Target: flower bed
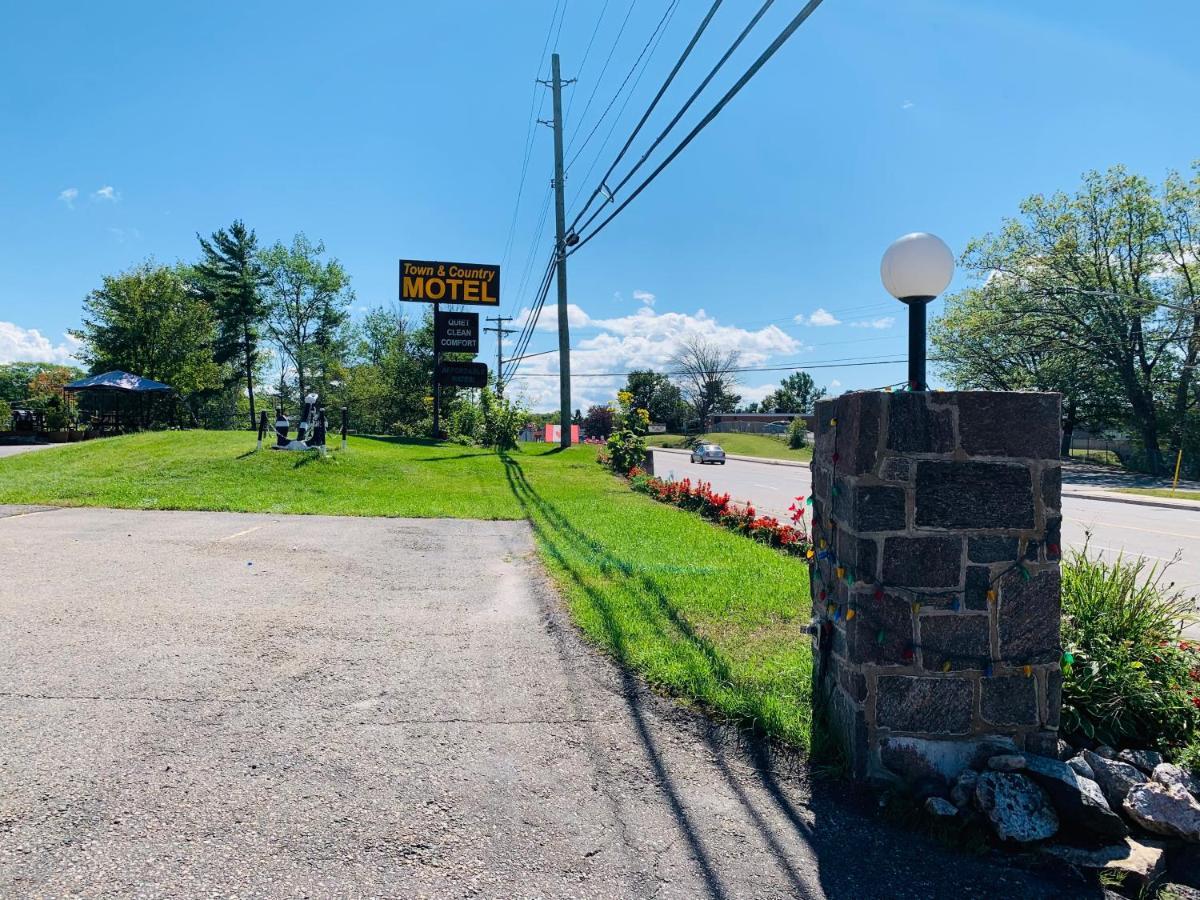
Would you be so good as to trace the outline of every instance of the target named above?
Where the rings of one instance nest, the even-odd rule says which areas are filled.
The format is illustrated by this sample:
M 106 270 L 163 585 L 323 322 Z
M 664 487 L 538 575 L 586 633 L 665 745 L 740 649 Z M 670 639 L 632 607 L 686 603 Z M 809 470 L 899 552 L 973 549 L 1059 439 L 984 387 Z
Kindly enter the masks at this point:
M 627 472 L 633 490 L 646 494 L 659 501 L 692 511 L 730 530 L 741 533 L 759 542 L 797 556 L 806 556 L 812 546 L 804 522 L 804 498 L 798 497 L 789 509 L 792 520 L 790 524 L 782 523 L 775 517 L 759 515 L 752 505 L 732 502 L 729 493 L 715 493 L 710 483 L 702 481 L 693 482 L 689 477 L 678 481 L 666 481 L 647 474 L 639 467 L 635 466 Z

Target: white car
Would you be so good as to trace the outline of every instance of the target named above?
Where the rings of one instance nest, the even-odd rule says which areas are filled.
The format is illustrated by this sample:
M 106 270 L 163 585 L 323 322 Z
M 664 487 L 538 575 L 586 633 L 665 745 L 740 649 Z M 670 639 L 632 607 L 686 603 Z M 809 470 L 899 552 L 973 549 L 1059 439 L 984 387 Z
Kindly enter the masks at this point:
M 700 443 L 692 450 L 690 459 L 692 463 L 698 463 L 702 464 L 707 463 L 725 464 L 725 452 L 720 446 L 712 443 Z

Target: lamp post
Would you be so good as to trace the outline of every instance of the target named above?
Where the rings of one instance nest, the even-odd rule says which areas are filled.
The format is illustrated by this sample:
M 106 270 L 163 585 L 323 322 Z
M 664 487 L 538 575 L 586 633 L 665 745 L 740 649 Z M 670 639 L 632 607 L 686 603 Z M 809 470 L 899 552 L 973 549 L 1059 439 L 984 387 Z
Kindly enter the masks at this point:
M 910 390 L 923 391 L 928 389 L 926 378 L 926 305 L 946 288 L 953 276 L 954 260 L 951 250 L 939 237 L 928 233 L 919 232 L 905 235 L 892 243 L 884 253 L 880 266 L 881 279 L 888 292 L 908 306 L 909 314 L 908 355 L 908 381 Z

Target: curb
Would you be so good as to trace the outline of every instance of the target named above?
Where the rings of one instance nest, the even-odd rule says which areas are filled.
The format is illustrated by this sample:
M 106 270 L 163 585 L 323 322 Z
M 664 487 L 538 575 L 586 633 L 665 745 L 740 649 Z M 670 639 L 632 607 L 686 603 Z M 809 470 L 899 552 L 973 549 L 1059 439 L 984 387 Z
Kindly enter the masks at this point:
M 1190 505 L 1182 505 L 1189 502 L 1169 503 L 1151 499 L 1137 499 L 1137 495 L 1124 495 L 1113 492 L 1070 492 L 1063 489 L 1062 496 L 1077 499 L 1095 500 L 1099 501 L 1186 511 L 1200 512 L 1200 504 Z
M 810 464 L 806 462 L 773 459 L 730 454 L 726 454 L 726 459 L 730 460 L 768 465 L 802 468 L 808 469 Z M 690 456 L 690 451 L 676 448 L 652 447 L 646 448 L 652 452 L 659 452 L 686 455 Z

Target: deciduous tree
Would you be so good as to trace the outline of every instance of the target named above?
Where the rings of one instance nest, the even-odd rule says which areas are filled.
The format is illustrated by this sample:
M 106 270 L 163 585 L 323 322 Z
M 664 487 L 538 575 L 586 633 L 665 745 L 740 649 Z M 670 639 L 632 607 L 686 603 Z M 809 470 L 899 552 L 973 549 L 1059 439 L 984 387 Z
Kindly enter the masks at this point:
M 697 336 L 687 339 L 669 362 L 685 400 L 689 403 L 701 424 L 714 412 L 732 411 L 741 399 L 733 390 L 738 384 L 736 372 L 741 354 L 735 349 L 723 349 L 719 345 Z
M 85 300 L 82 327 L 70 333 L 82 342 L 77 355 L 95 373 L 116 369 L 127 371 L 170 384 L 184 397 L 193 400 L 199 395 L 221 388 L 221 371 L 213 356 L 216 328 L 213 310 L 194 287 L 195 271 L 185 266 L 162 266 L 149 261 L 118 275 L 104 276 L 101 288 L 92 291 Z
M 1200 238 L 1195 225 L 1200 214 L 1200 186 L 1173 175 L 1159 191 L 1144 178 L 1117 166 L 1105 173 L 1088 173 L 1074 194 L 1034 195 L 1021 204 L 1019 217 L 1006 221 L 1000 231 L 969 243 L 962 264 L 979 278 L 973 294 L 948 298 L 948 314 L 935 329 L 935 340 L 948 378 L 960 385 L 987 386 L 1017 355 L 1027 357 L 1014 367 L 1067 391 L 1080 381 L 1101 391 L 1113 384 L 1127 408 L 1126 421 L 1144 448 L 1148 470 L 1164 473 L 1163 439 L 1168 435 L 1173 449 L 1181 443 L 1187 418 L 1197 406 L 1193 368 L 1200 353 L 1200 304 L 1197 297 Z M 1075 390 L 1079 404 L 1091 402 L 1093 390 Z M 974 370 L 987 366 L 990 375 Z
M 301 232 L 295 236 L 290 247 L 278 242 L 264 251 L 260 260 L 267 273 L 268 329 L 280 353 L 294 371 L 298 392 L 301 399 L 313 385 L 314 376 L 322 389 L 326 389 L 330 371 L 335 368 L 345 348 L 346 337 L 343 328 L 348 320 L 348 308 L 354 296 L 347 273 L 337 258 L 322 260 L 326 251 L 323 242 L 313 243 Z

